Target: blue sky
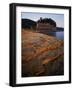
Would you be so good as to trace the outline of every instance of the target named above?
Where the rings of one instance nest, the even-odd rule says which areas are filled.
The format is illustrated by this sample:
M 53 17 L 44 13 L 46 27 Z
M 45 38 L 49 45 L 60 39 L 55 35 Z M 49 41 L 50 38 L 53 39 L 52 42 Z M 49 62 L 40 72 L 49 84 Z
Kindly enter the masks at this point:
M 64 15 L 63 14 L 59 14 L 47 13 L 39 13 L 27 12 L 22 12 L 21 14 L 21 18 L 23 18 L 27 19 L 25 18 L 30 19 L 36 21 L 39 19 L 41 18 L 39 17 L 46 18 L 50 18 L 56 21 L 57 27 L 64 27 Z

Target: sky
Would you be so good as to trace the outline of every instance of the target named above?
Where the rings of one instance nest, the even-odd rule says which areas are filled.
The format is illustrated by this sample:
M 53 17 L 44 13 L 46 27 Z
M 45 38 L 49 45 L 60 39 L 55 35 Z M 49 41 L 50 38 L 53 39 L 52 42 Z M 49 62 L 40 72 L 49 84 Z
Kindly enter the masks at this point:
M 59 14 L 47 13 L 39 13 L 27 12 L 22 12 L 21 15 L 22 20 L 23 18 L 26 19 L 30 19 L 36 21 L 40 19 L 40 17 L 45 18 L 50 18 L 54 20 L 56 23 L 58 28 L 59 27 L 64 27 L 64 14 Z

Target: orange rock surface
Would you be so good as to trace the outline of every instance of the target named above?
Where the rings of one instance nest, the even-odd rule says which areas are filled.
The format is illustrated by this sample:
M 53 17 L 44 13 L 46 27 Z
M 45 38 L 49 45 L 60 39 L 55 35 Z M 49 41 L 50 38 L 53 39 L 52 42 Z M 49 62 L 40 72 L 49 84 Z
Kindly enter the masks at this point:
M 47 65 L 51 62 L 57 61 L 61 56 L 62 60 L 63 62 L 63 58 L 64 50 L 63 52 L 64 42 L 61 40 L 59 40 L 54 37 L 43 34 L 42 34 L 32 31 L 27 30 L 26 32 L 26 30 L 22 30 L 22 76 L 33 76 L 44 75 L 48 75 L 48 71 L 46 71 L 47 69 L 45 68 L 46 66 Z M 49 67 L 48 69 L 50 70 Z

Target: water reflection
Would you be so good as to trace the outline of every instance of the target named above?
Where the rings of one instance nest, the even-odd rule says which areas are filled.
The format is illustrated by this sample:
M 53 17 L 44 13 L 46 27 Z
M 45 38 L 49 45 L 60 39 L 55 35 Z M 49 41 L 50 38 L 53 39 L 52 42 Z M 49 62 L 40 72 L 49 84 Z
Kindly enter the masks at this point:
M 49 32 L 48 35 L 54 36 L 58 39 L 64 40 L 64 31 L 59 31 L 61 32 Z

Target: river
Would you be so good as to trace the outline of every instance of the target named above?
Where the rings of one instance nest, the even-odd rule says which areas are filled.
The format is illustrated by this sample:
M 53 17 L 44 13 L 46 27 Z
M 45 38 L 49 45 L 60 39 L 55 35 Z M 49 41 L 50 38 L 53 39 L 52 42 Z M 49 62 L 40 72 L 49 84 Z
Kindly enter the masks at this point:
M 58 39 L 64 40 L 64 31 L 59 31 L 57 32 L 49 32 L 48 35 L 54 36 Z

